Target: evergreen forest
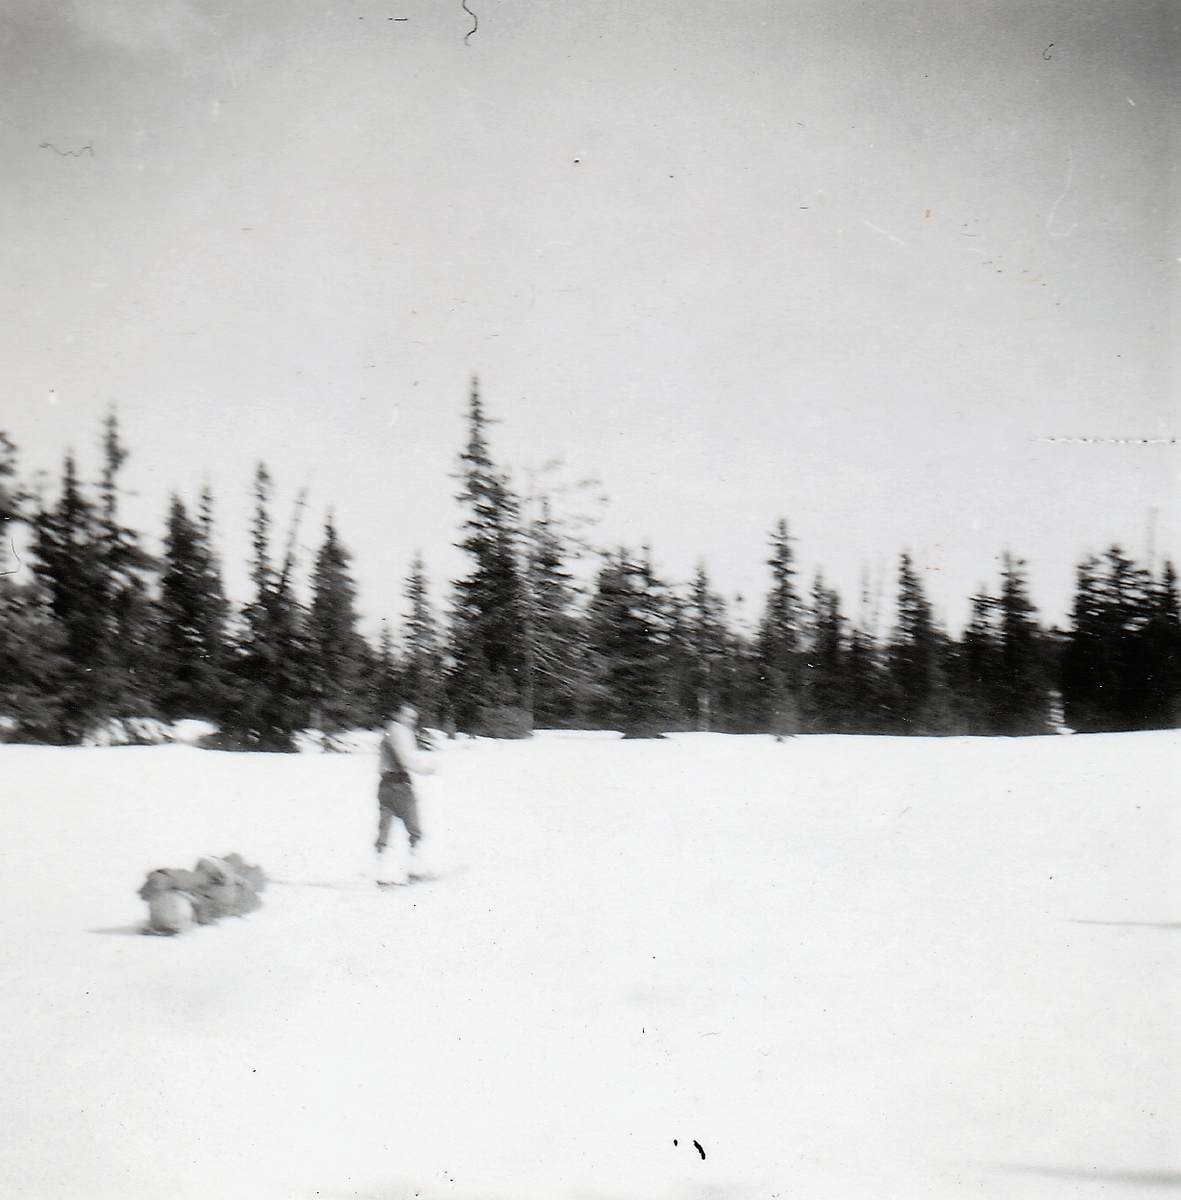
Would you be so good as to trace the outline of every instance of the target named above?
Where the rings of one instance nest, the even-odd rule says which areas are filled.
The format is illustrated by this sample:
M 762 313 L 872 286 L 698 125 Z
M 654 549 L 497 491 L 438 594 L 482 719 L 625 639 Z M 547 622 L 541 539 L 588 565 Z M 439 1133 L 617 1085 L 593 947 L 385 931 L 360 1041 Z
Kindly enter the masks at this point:
M 214 498 L 207 488 L 193 512 L 174 494 L 163 517 L 162 552 L 154 556 L 121 517 L 119 475 L 128 454 L 113 409 L 102 426 L 102 469 L 98 480 L 82 481 L 69 454 L 52 502 L 21 480 L 17 447 L 0 432 L 0 533 L 7 548 L 13 524 L 26 526 L 30 570 L 17 575 L 8 554 L 0 581 L 0 740 L 62 745 L 83 743 L 115 728 L 119 740 L 150 739 L 148 731 L 191 718 L 216 727 L 204 743 L 224 749 L 292 751 L 305 730 L 332 737 L 382 723 L 404 701 L 416 705 L 426 726 L 481 735 L 521 738 L 536 728 L 614 729 L 638 738 L 673 731 L 1015 736 L 1173 727 L 1181 715 L 1181 606 L 1173 564 L 1137 563 L 1117 545 L 1080 563 L 1068 629 L 1045 626 L 1031 600 L 1025 562 L 1006 553 L 993 587 L 971 598 L 971 620 L 958 639 L 939 626 L 910 555 L 898 557 L 894 611 L 883 617 L 863 594 L 853 617 L 819 571 L 810 581 L 799 577 L 786 518 L 767 531 L 766 591 L 755 628 L 735 621 L 702 564 L 690 581 L 661 579 L 648 547 L 597 549 L 587 543 L 585 526 L 560 516 L 550 495 L 523 495 L 491 455 L 487 416 L 474 381 L 467 411 L 467 439 L 458 456 L 459 540 L 469 568 L 437 606 L 421 556 L 407 566 L 405 615 L 374 642 L 361 632 L 350 554 L 331 514 L 323 525 L 313 562 L 302 563 L 297 552 L 302 496 L 286 529 L 277 533 L 271 475 L 261 462 L 254 475 L 249 600 L 237 605 L 226 597 L 215 535 Z

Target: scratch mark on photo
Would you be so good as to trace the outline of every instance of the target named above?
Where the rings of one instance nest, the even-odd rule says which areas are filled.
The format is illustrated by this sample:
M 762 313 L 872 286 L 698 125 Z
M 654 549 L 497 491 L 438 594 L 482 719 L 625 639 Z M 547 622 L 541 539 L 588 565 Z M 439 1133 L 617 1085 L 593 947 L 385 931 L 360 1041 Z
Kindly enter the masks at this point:
M 16 562 L 16 567 L 11 570 L 0 571 L 0 576 L 6 576 L 16 574 L 20 569 L 22 565 L 16 550 L 15 542 L 10 540 L 10 544 L 12 556 Z
M 1173 445 L 1181 442 L 1180 438 L 1128 438 L 1106 437 L 1042 437 L 1035 440 L 1046 443 L 1125 445 L 1155 445 L 1164 444 Z
M 900 245 L 906 245 L 903 241 L 884 229 L 871 223 L 867 219 L 862 222 L 871 229 L 885 236 Z
M 92 158 L 95 156 L 92 144 L 87 144 L 76 151 L 70 150 L 61 150 L 51 143 L 47 142 L 40 143 L 40 148 L 47 148 L 51 149 L 60 156 L 67 157 L 81 157 L 83 153 L 89 153 Z
M 1047 220 L 1047 231 L 1054 237 L 1069 237 L 1073 230 L 1077 227 L 1077 223 L 1073 223 L 1068 230 L 1062 233 L 1055 232 L 1052 227 L 1056 209 L 1069 192 L 1072 184 L 1073 172 L 1073 161 L 1071 147 L 1067 145 L 1067 170 L 1064 190 L 1051 207 Z

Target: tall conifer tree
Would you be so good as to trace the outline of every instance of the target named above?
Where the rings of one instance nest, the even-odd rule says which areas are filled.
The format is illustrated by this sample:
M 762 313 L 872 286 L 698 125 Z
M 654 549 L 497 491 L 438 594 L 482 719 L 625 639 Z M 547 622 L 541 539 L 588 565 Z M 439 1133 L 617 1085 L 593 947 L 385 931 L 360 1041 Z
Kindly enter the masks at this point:
M 251 749 L 289 751 L 294 750 L 293 734 L 307 725 L 309 714 L 308 661 L 304 615 L 294 595 L 295 537 L 303 496 L 298 500 L 282 568 L 276 570 L 270 547 L 270 511 L 272 480 L 264 463 L 259 463 L 254 477 L 255 515 L 252 534 L 253 556 L 251 575 L 256 594 L 243 613 L 244 621 L 235 658 L 236 672 L 235 704 L 226 721 L 226 729 L 238 742 Z
M 371 674 L 368 689 L 373 721 L 380 724 L 389 720 L 402 702 L 401 694 L 402 688 L 400 662 L 395 648 L 393 635 L 387 621 L 383 617 L 379 636 L 377 653 Z
M 841 614 L 839 593 L 826 585 L 822 571 L 817 569 L 811 593 L 810 626 L 803 656 L 805 685 L 804 690 L 804 708 L 809 728 L 814 732 L 840 732 L 849 730 L 850 722 L 846 673 L 845 638 L 845 621 Z
M 695 728 L 700 731 L 725 730 L 730 715 L 731 683 L 729 676 L 732 670 L 730 639 L 726 625 L 725 604 L 721 597 L 712 591 L 705 565 L 699 564 L 691 588 L 689 602 L 684 611 L 687 693 L 681 704 L 693 716 Z
M 68 667 L 62 655 L 63 633 L 46 601 L 46 592 L 39 582 L 21 583 L 14 578 L 18 570 L 16 555 L 10 552 L 10 526 L 24 517 L 24 506 L 28 499 L 17 479 L 17 449 L 4 433 L 0 432 L 0 718 L 4 718 L 0 738 L 52 743 L 62 739 L 61 700 Z
M 52 740 L 76 742 L 102 721 L 120 715 L 111 685 L 113 652 L 108 604 L 109 582 L 105 574 L 102 553 L 102 529 L 97 511 L 83 493 L 72 454 L 66 454 L 60 497 L 52 509 L 42 508 L 34 517 L 33 571 L 44 588 L 53 617 L 60 631 L 60 647 L 65 660 L 59 699 L 59 725 Z
M 17 480 L 17 448 L 5 432 L 0 431 L 0 536 L 4 539 L 0 549 L 0 559 L 7 564 L 9 553 L 8 537 L 10 524 L 21 518 L 24 501 L 27 499 Z
M 771 537 L 771 556 L 767 563 L 772 573 L 772 582 L 758 636 L 757 653 L 762 691 L 762 706 L 767 727 L 776 735 L 791 735 L 801 729 L 800 704 L 801 605 L 794 586 L 794 558 L 786 520 L 780 518 Z
M 431 604 L 426 568 L 420 553 L 416 552 L 406 584 L 405 592 L 410 608 L 405 624 L 405 659 L 401 674 L 403 699 L 414 705 L 419 711 L 422 723 L 427 726 L 438 727 L 444 723 L 445 693 L 443 675 L 443 654 L 438 624 Z
M 333 518 L 330 513 L 325 524 L 324 539 L 316 559 L 312 584 L 313 594 L 308 624 L 309 677 L 311 708 L 310 718 L 315 728 L 329 734 L 360 727 L 367 722 L 369 715 L 363 683 L 368 670 L 368 647 L 358 630 L 359 619 L 356 610 L 356 586 L 349 573 L 350 555 L 338 538 Z
M 880 647 L 878 643 L 876 602 L 872 595 L 868 568 L 864 568 L 861 582 L 858 617 L 847 624 L 847 644 L 843 661 L 847 732 L 869 733 L 878 730 L 883 722 L 882 699 L 884 687 Z
M 473 379 L 469 402 L 467 447 L 460 457 L 462 487 L 458 497 L 467 512 L 460 547 L 472 558 L 471 574 L 456 582 L 451 652 L 454 664 L 450 680 L 451 706 L 460 729 L 482 730 L 492 710 L 520 709 L 526 656 L 524 601 L 517 549 L 517 502 L 503 473 L 495 467 L 489 453 L 486 433 L 488 424 L 479 395 L 478 383 Z
M 1080 565 L 1072 616 L 1073 627 L 1061 667 L 1061 684 L 1068 725 L 1085 732 L 1132 730 L 1152 726 L 1160 720 L 1161 694 L 1157 673 L 1161 665 L 1155 654 L 1153 631 L 1162 627 L 1154 618 L 1160 611 L 1159 585 L 1154 583 L 1151 573 L 1126 557 L 1118 545 L 1111 546 L 1101 560 L 1091 556 Z
M 522 538 L 525 659 L 523 675 L 522 704 L 531 714 L 533 724 L 545 727 L 572 727 L 583 723 L 596 694 L 589 645 L 589 623 L 579 608 L 580 590 L 567 564 L 583 547 L 581 542 L 553 516 L 550 497 L 544 494 L 536 499 L 537 514 L 522 527 Z
M 115 717 L 145 716 L 153 713 L 152 698 L 157 691 L 158 637 L 155 608 L 150 599 L 150 584 L 159 564 L 140 546 L 138 534 L 120 521 L 118 477 L 129 454 L 120 438 L 117 414 L 113 406 L 104 420 L 102 444 L 104 464 L 99 489 L 100 501 L 98 534 L 102 587 L 93 598 L 106 626 L 105 671 L 106 706 Z
M 1000 600 L 982 588 L 971 599 L 971 616 L 960 644 L 955 651 L 955 689 L 960 707 L 971 732 L 979 734 L 996 734 L 1002 684 L 1002 636 L 998 619 Z
M 1159 580 L 1154 580 L 1150 592 L 1150 616 L 1144 632 L 1145 649 L 1144 656 L 1148 666 L 1146 717 L 1149 726 L 1159 728 L 1175 727 L 1181 720 L 1181 602 L 1176 571 L 1172 563 L 1165 561 Z
M 905 553 L 900 557 L 897 622 L 889 648 L 888 661 L 890 689 L 889 699 L 893 723 L 899 731 L 920 734 L 944 731 L 948 718 L 946 690 L 942 662 L 943 640 L 935 624 L 932 611 L 909 555 Z
M 221 720 L 225 699 L 225 653 L 227 605 L 222 589 L 217 559 L 211 544 L 212 500 L 207 488 L 202 496 L 200 521 L 194 523 L 180 497 L 174 494 L 170 506 L 159 607 L 161 653 L 159 707 L 168 719 L 195 717 L 215 721 Z
M 1006 550 L 1002 562 L 1002 585 L 998 605 L 1000 624 L 998 672 L 992 724 L 997 732 L 1008 734 L 1046 733 L 1049 704 L 1042 661 L 1042 650 L 1035 609 L 1029 597 L 1023 561 L 1014 559 Z
M 678 727 L 684 722 L 677 696 L 677 681 L 673 660 L 676 649 L 674 640 L 675 616 L 670 590 L 654 575 L 648 550 L 637 556 L 622 549 L 607 558 L 600 571 L 591 608 L 593 649 L 598 667 L 601 689 L 598 711 L 601 721 L 632 736 L 648 736 Z

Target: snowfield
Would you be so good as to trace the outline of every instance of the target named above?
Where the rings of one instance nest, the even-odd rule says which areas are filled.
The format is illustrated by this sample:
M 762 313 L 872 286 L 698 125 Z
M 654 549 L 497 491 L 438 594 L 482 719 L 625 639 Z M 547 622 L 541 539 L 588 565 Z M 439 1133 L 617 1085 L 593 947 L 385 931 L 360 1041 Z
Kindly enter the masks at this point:
M 0 1174 L 3 1197 L 97 1200 L 440 1200 L 899 1200 L 1147 1197 L 1181 1190 L 1181 1057 L 1178 1053 L 1178 732 L 1019 739 L 770 738 L 688 734 L 653 742 L 548 735 L 525 742 L 468 741 L 439 753 L 440 772 L 419 782 L 429 858 L 444 874 L 438 882 L 382 891 L 365 881 L 376 821 L 374 754 L 232 755 L 179 746 L 97 749 L 0 746 L 3 935 Z M 147 871 L 234 851 L 275 878 L 258 912 L 172 939 L 137 935 L 147 907 L 135 895 Z

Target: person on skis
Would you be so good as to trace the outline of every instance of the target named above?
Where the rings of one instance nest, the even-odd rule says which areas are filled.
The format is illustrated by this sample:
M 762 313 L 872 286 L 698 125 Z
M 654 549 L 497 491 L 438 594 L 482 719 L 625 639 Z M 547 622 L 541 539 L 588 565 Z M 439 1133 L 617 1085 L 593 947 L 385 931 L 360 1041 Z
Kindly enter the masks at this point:
M 401 820 L 406 829 L 412 854 L 422 834 L 411 774 L 433 774 L 436 766 L 419 750 L 415 732 L 419 712 L 411 705 L 404 703 L 385 729 L 379 747 L 380 779 L 378 789 L 379 817 L 378 835 L 375 847 L 379 855 L 386 849 L 391 824 L 395 818 Z

